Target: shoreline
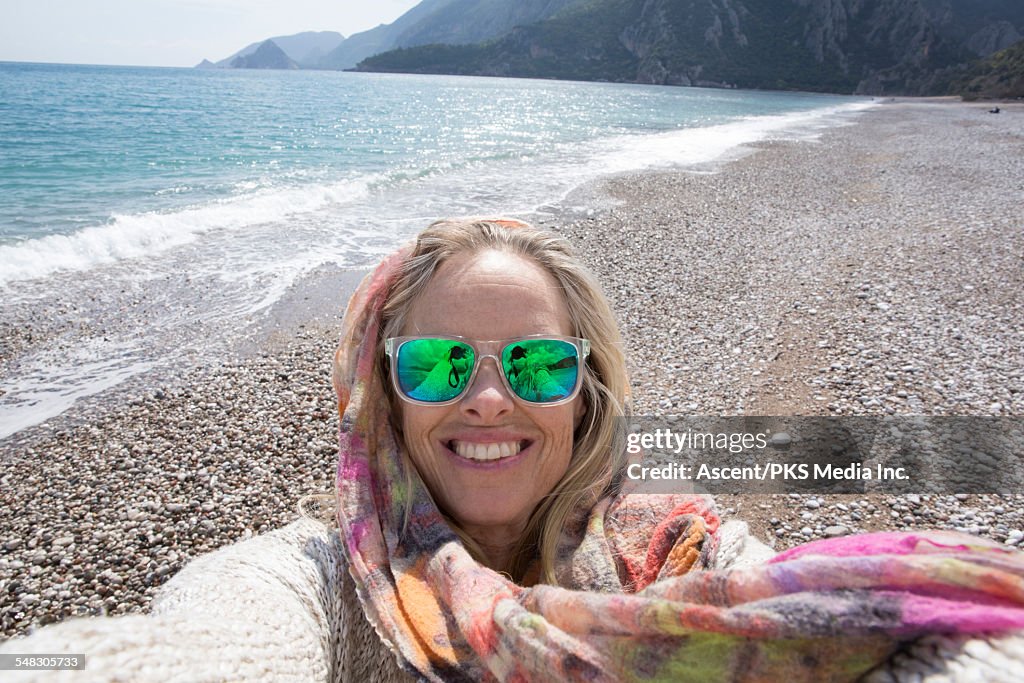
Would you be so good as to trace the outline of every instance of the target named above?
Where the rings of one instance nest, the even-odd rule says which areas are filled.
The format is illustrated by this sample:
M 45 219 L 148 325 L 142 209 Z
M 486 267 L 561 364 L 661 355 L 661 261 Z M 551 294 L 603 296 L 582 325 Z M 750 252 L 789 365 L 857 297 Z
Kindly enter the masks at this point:
M 888 414 L 1024 415 L 1024 335 L 1016 321 L 1024 317 L 1024 241 L 1016 209 L 1024 195 L 1024 106 L 1007 106 L 1001 115 L 989 115 L 982 104 L 900 100 L 859 114 L 852 125 L 824 130 L 817 141 L 759 143 L 755 152 L 714 165 L 713 172 L 663 171 L 621 175 L 598 185 L 619 203 L 589 215 L 569 214 L 537 224 L 565 234 L 604 286 L 623 330 L 637 414 L 883 415 Z M 287 523 L 295 517 L 298 497 L 333 488 L 337 423 L 329 366 L 344 305 L 361 272 L 324 268 L 287 293 L 244 355 L 198 369 L 166 387 L 131 388 L 119 409 L 109 399 L 23 439 L 12 437 L 0 445 L 5 468 L 0 516 L 0 637 L 7 638 L 39 625 L 80 613 L 120 614 L 145 609 L 154 590 L 193 556 Z M 1024 496 L 796 496 L 758 495 L 717 496 L 723 513 L 749 521 L 754 532 L 780 549 L 836 532 L 899 528 L 962 528 L 1003 542 L 1024 528 Z
M 287 267 L 276 273 L 259 264 L 238 273 L 226 262 L 213 271 L 208 268 L 229 252 L 231 232 L 215 231 L 201 244 L 183 245 L 159 265 L 147 259 L 112 262 L 87 276 L 73 270 L 56 272 L 44 281 L 11 283 L 11 298 L 4 306 L 4 322 L 0 322 L 0 439 L 51 419 L 57 426 L 76 422 L 60 416 L 75 402 L 73 413 L 90 415 L 102 413 L 104 397 L 94 397 L 101 390 L 108 395 L 129 396 L 143 390 L 146 384 L 172 382 L 195 366 L 221 363 L 223 359 L 257 348 L 261 343 L 260 321 L 285 290 L 281 276 L 291 279 L 296 269 Z M 560 206 L 573 187 L 608 176 L 615 169 L 720 155 L 715 160 L 691 165 L 695 169 L 713 168 L 752 151 L 741 142 L 773 134 L 800 138 L 838 119 L 843 121 L 866 103 L 830 96 L 816 101 L 810 110 L 798 109 L 779 115 L 759 114 L 749 121 L 736 120 L 701 131 L 687 127 L 653 136 L 632 136 L 628 145 L 613 136 L 590 154 L 597 167 L 580 175 L 581 167 L 567 175 L 565 168 L 555 171 L 553 183 L 539 180 L 538 187 L 547 187 L 543 202 L 534 194 L 525 204 L 517 194 L 488 200 L 474 213 L 516 213 L 542 219 L 558 215 L 562 210 L 592 210 L 605 204 L 596 193 L 576 200 L 575 207 Z M 420 219 L 385 217 L 388 226 L 375 226 L 367 246 L 371 252 L 384 245 L 392 247 L 419 228 Z M 438 199 L 421 215 L 448 215 L 447 206 L 471 207 L 456 176 L 449 200 L 447 182 L 433 182 L 430 195 Z M 332 258 L 345 267 L 369 267 L 373 257 L 358 248 Z M 297 260 L 314 269 L 328 256 L 312 249 Z M 248 237 L 255 244 L 278 244 L 274 231 L 258 231 Z M 496 177 L 506 179 L 522 175 L 517 164 Z M 191 265 L 174 268 L 178 259 Z M 30 432 L 19 434 L 19 444 Z M 382 242 L 375 231 L 382 227 Z
M 125 403 L 136 403 L 157 391 L 168 393 L 181 389 L 224 364 L 233 365 L 268 352 L 316 329 L 337 325 L 344 311 L 345 303 L 368 270 L 356 268 L 345 268 L 332 264 L 324 264 L 312 270 L 292 285 L 256 321 L 248 320 L 242 329 L 228 334 L 220 340 L 213 352 L 190 362 L 185 373 L 180 375 L 174 372 L 174 368 L 151 362 L 152 367 L 110 387 L 77 399 L 72 405 L 58 414 L 41 419 L 15 432 L 0 438 L 0 461 L 10 453 L 30 448 L 71 429 L 99 420 Z M 14 330 L 38 343 L 51 338 L 51 332 L 45 325 L 22 321 L 23 326 Z M 18 345 L 19 339 L 8 340 L 12 346 Z M 19 350 L 15 349 L 9 353 L 16 355 Z

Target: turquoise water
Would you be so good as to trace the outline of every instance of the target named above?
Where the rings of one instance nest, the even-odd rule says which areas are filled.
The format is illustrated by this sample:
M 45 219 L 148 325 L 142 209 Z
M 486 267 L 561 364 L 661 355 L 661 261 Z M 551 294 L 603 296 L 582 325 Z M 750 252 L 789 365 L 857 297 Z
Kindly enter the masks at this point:
M 105 386 L 185 352 L 176 339 L 184 327 L 211 338 L 219 333 L 202 321 L 246 325 L 280 298 L 291 283 L 323 263 L 347 267 L 368 265 L 438 216 L 501 213 L 536 219 L 565 204 L 573 188 L 605 175 L 634 169 L 693 165 L 715 159 L 743 144 L 768 137 L 799 137 L 843 121 L 867 105 L 864 100 L 835 96 L 508 79 L 315 72 L 227 71 L 0 63 L 0 309 L 23 315 L 25 307 L 54 308 L 59 300 L 104 300 L 104 292 L 125 291 L 150 304 L 143 327 L 134 330 L 121 319 L 104 334 L 75 340 L 85 356 L 62 361 L 45 355 L 20 360 L 0 382 L 0 419 L 16 407 L 18 425 L 50 412 L 92 389 L 59 390 L 48 373 L 97 364 L 88 386 Z M 45 409 L 39 391 L 63 397 Z M 96 304 L 92 322 L 103 326 L 102 306 Z

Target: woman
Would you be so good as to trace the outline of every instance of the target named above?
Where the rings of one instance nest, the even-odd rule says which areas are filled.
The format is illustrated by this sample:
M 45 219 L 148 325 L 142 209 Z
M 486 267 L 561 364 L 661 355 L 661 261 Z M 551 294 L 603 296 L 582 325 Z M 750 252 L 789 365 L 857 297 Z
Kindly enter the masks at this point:
M 813 543 L 775 557 L 736 523 L 722 525 L 709 500 L 698 496 L 628 496 L 619 491 L 624 452 L 614 424 L 628 396 L 621 345 L 608 304 L 562 240 L 514 220 L 471 220 L 438 222 L 369 275 L 351 301 L 333 371 L 342 428 L 336 512 L 340 533 L 305 521 L 196 560 L 166 585 L 149 616 L 65 623 L 3 648 L 3 652 L 86 652 L 90 678 L 222 680 L 252 678 L 353 681 L 428 680 L 853 680 L 873 670 L 876 680 L 902 680 L 927 663 L 987 680 L 1017 680 L 1024 657 L 1018 631 L 1024 624 L 1024 563 L 1020 554 L 972 537 L 950 534 L 883 534 Z M 533 355 L 551 377 L 541 385 L 521 386 L 522 359 Z
M 563 241 L 514 223 L 441 222 L 424 232 L 382 300 L 377 349 L 379 376 L 388 400 L 390 419 L 381 419 L 386 432 L 393 427 L 412 463 L 403 462 L 406 472 L 417 471 L 448 522 L 479 561 L 520 581 L 536 558 L 548 582 L 554 581 L 552 558 L 559 533 L 573 511 L 587 510 L 610 490 L 620 460 L 609 457 L 615 432 L 614 416 L 621 415 L 626 386 L 621 344 L 610 309 L 589 275 L 578 265 Z M 457 385 L 433 383 L 448 392 L 441 397 L 414 379 L 423 362 L 417 355 L 428 353 L 443 359 L 454 353 L 473 359 L 471 374 L 463 373 Z M 567 365 L 561 382 L 524 383 L 515 357 L 525 354 Z M 338 373 L 352 364 L 351 351 L 366 342 L 368 326 L 351 326 L 349 339 L 338 352 L 335 380 L 344 404 L 347 379 Z M 497 449 L 502 457 L 488 459 L 487 449 Z M 505 340 L 496 344 L 480 344 L 473 340 Z M 580 372 L 585 360 L 591 372 Z M 350 318 L 360 315 L 350 307 Z

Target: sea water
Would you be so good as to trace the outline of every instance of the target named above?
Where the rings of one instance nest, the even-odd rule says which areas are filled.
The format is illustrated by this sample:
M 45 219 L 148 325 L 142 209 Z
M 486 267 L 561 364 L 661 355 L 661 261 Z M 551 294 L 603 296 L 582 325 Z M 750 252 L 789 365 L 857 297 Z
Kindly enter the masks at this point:
M 0 347 L 44 319 L 47 335 L 0 359 L 0 438 L 60 413 L 78 400 L 158 367 L 180 371 L 222 345 L 227 334 L 254 325 L 299 278 L 325 263 L 346 268 L 367 267 L 438 216 L 502 214 L 542 221 L 554 211 L 574 210 L 572 189 L 610 174 L 650 168 L 696 167 L 764 138 L 812 137 L 823 128 L 845 122 L 872 103 L 864 99 L 819 95 L 536 80 L 301 71 L 204 70 L 0 63 Z

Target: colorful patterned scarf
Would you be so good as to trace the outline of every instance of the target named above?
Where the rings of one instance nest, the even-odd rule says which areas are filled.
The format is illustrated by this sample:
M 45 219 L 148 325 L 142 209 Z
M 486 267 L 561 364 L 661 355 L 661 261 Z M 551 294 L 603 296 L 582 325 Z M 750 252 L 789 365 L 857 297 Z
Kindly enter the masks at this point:
M 381 307 L 408 248 L 386 259 L 362 284 L 349 303 L 334 370 L 341 422 L 338 480 L 340 529 L 347 548 L 350 570 L 368 621 L 407 669 L 430 681 L 535 680 L 634 681 L 851 681 L 891 656 L 902 644 L 926 633 L 998 632 L 1024 628 L 1024 554 L 972 536 L 943 532 L 872 534 L 815 542 L 787 551 L 761 566 L 715 571 L 719 520 L 708 499 L 698 496 L 623 496 L 597 504 L 580 528 L 565 533 L 556 567 L 562 587 L 541 585 L 525 588 L 474 561 L 444 520 L 415 471 L 407 472 L 376 363 Z

